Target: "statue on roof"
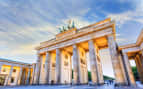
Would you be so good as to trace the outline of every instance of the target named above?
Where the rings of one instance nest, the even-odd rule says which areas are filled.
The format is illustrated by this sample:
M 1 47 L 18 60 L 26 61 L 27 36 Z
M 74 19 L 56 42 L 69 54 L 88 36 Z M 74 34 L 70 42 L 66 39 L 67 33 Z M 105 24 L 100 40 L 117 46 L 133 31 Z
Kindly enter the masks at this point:
M 75 28 L 75 25 L 73 20 L 72 24 L 72 28 Z
M 69 24 L 65 27 L 66 26 L 62 26 L 62 28 L 59 28 L 60 33 L 71 29 L 74 28 L 75 28 L 75 24 L 74 21 L 69 20 L 68 23 Z

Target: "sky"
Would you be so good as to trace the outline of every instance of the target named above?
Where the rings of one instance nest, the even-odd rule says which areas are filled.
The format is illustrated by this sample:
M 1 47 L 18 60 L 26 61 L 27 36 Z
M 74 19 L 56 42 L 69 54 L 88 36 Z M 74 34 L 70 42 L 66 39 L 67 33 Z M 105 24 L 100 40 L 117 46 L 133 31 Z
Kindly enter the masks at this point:
M 140 32 L 143 27 L 143 0 L 0 0 L 0 54 L 0 58 L 4 58 L 31 63 L 36 62 L 36 52 L 34 48 L 39 45 L 39 43 L 50 39 L 54 37 L 58 32 L 58 28 L 62 26 L 67 24 L 68 20 L 72 20 L 74 21 L 77 28 L 78 28 L 97 22 L 105 19 L 110 17 L 111 19 L 116 21 L 116 31 L 117 41 L 118 45 L 123 45 L 133 43 L 135 43 L 138 36 Z M 110 53 L 106 50 L 101 53 L 105 55 L 101 58 L 111 59 L 109 58 L 111 57 L 107 56 Z M 111 64 L 111 62 L 110 61 L 108 68 Z M 108 62 L 106 59 L 105 63 Z

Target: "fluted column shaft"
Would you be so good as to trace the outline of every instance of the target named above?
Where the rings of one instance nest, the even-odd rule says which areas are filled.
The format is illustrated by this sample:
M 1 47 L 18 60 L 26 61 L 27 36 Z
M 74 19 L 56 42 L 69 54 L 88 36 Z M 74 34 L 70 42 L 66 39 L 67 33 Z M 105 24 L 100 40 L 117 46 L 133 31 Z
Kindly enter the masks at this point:
M 35 70 L 36 64 L 33 64 L 33 65 L 32 69 L 33 67 L 32 75 L 31 84 L 34 84 L 35 72 Z
M 80 84 L 80 63 L 79 60 L 80 62 L 79 58 L 79 54 L 78 50 L 79 52 L 77 45 L 73 45 L 73 74 L 74 80 L 74 84 Z
M 56 49 L 56 83 L 59 84 L 61 83 L 61 50 L 60 49 Z
M 142 53 L 142 57 L 143 55 L 143 49 L 141 51 Z
M 72 58 L 70 54 L 70 71 L 71 69 L 70 74 L 70 82 L 72 85 Z
M 16 82 L 16 85 L 20 85 L 22 73 L 23 68 L 20 68 L 19 74 Z
M 135 60 L 138 72 L 139 74 L 140 80 L 143 84 L 143 66 L 142 61 L 143 63 L 142 55 L 138 55 L 140 54 L 136 55 L 136 56 Z
M 126 69 L 127 69 L 127 75 L 129 79 L 128 80 L 128 84 L 131 85 L 136 85 L 134 77 L 131 66 L 129 62 L 128 56 L 125 52 L 123 55 Z
M 49 81 L 50 77 L 50 67 L 51 63 L 50 65 L 51 61 L 51 56 L 50 52 L 46 52 L 46 57 L 45 66 L 46 76 L 45 80 L 46 78 L 46 83 L 49 84 L 50 80 Z
M 28 68 L 27 78 L 26 81 L 27 86 L 28 85 L 30 81 L 29 82 L 30 76 L 31 72 L 30 74 L 31 70 L 32 69 Z
M 40 75 L 41 67 L 41 58 L 39 54 L 38 53 L 38 57 L 36 65 L 36 76 L 35 74 L 36 78 L 36 84 L 39 84 Z
M 1 75 L 2 68 L 2 64 L 0 64 L 0 73 Z
M 89 40 L 88 45 L 89 43 L 89 50 L 90 62 L 91 74 L 92 82 L 95 84 L 99 84 L 99 80 L 98 67 L 97 62 L 96 51 L 93 40 Z
M 11 81 L 11 78 L 13 70 L 13 66 L 11 66 L 10 73 L 9 71 L 8 77 L 7 77 L 4 85 L 7 86 L 9 81 L 10 79 Z
M 125 84 L 127 83 L 124 72 L 124 70 L 122 70 L 121 61 L 120 63 L 119 56 L 116 43 L 114 39 L 113 35 L 109 35 L 108 38 L 108 45 L 111 57 L 112 64 L 115 76 L 116 80 L 116 84 L 120 85 Z

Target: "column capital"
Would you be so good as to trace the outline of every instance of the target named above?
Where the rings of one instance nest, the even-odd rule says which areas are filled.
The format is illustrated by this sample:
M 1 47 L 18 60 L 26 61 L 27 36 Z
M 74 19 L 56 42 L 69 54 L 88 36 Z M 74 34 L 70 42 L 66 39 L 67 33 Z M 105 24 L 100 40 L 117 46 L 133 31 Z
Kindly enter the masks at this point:
M 41 62 L 40 61 L 41 55 L 39 53 L 37 56 L 37 63 Z
M 107 37 L 108 41 L 110 39 L 112 39 L 116 40 L 114 34 L 111 34 L 107 35 Z
M 73 44 L 73 47 L 77 47 L 79 45 L 77 44 Z

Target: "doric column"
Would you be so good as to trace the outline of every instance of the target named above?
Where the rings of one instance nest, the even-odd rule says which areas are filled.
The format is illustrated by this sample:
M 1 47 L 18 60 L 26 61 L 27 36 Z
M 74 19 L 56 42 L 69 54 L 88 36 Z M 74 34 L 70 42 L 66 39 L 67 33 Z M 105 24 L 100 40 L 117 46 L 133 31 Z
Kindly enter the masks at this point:
M 72 85 L 72 58 L 70 54 L 70 71 L 71 69 L 70 74 L 70 82 Z
M 28 70 L 26 81 L 27 86 L 29 83 L 30 75 L 31 69 L 29 67 Z
M 80 64 L 79 60 L 80 62 L 79 57 L 79 51 L 77 45 L 73 45 L 73 74 L 74 80 L 74 84 L 80 84 L 80 75 L 79 77 L 80 73 Z
M 49 84 L 50 80 L 49 82 L 50 77 L 49 79 L 50 75 L 50 64 L 51 66 L 50 62 L 51 64 L 50 60 L 51 62 L 51 57 L 50 52 L 46 52 L 46 56 L 45 67 L 46 76 L 45 80 L 46 78 L 46 83 Z
M 143 55 L 143 49 L 141 51 L 142 53 L 142 57 Z
M 11 66 L 11 68 L 7 78 L 6 79 L 4 86 L 7 86 L 9 81 L 10 80 L 11 80 L 13 70 L 13 66 Z
M 104 80 L 103 76 L 102 65 L 101 60 L 99 54 L 97 56 L 97 63 L 98 67 L 96 68 L 98 68 L 99 80 L 99 84 L 104 84 Z
M 87 58 L 87 51 L 83 50 L 85 51 L 85 65 L 84 63 L 85 68 L 84 73 L 85 73 L 84 76 L 84 84 L 88 84 L 88 71 Z
M 56 83 L 59 84 L 61 83 L 61 50 L 60 49 L 56 49 Z
M 143 55 L 141 54 L 138 55 L 139 59 L 142 69 L 143 69 Z
M 16 85 L 20 85 L 22 74 L 22 72 L 23 68 L 21 66 L 20 69 L 18 76 L 16 83 Z
M 31 84 L 34 84 L 35 72 L 36 64 L 33 64 L 32 67 L 33 68 L 32 75 Z
M 128 86 L 129 85 L 133 86 L 136 85 L 135 80 L 133 74 L 132 69 L 129 62 L 128 55 L 125 53 L 123 53 L 123 57 L 125 57 L 123 59 L 125 64 L 126 72 L 127 75 L 126 75 L 128 79 L 127 78 L 128 82 Z
M 2 68 L 2 64 L 0 64 L 0 73 L 1 75 Z
M 142 61 L 141 57 L 142 59 L 141 55 L 138 54 L 138 56 L 137 54 L 135 60 L 137 68 L 139 75 L 139 77 L 142 84 L 143 82 L 143 68 Z
M 41 57 L 39 53 L 38 56 L 38 57 L 36 65 L 36 72 L 35 77 L 36 75 L 36 84 L 39 84 L 40 75 L 41 63 Z
M 143 41 L 140 46 L 140 48 L 142 56 L 143 58 Z
M 89 40 L 88 42 L 89 46 L 89 50 L 90 62 L 91 72 L 91 76 L 93 84 L 99 84 L 103 82 L 103 77 L 102 72 L 101 74 L 102 70 L 101 72 L 102 68 L 101 67 L 100 69 L 101 65 L 99 67 L 98 62 L 98 60 L 101 60 L 97 58 L 99 58 L 97 55 L 97 50 L 93 41 L 94 40 Z M 101 80 L 102 82 L 100 82 Z
M 121 63 L 119 59 L 119 53 L 118 55 L 117 45 L 114 39 L 113 35 L 109 35 L 108 38 L 108 45 L 111 57 L 112 64 L 115 76 L 116 80 L 116 84 L 119 85 L 126 84 L 126 80 L 124 75 L 125 75 L 122 69 Z

